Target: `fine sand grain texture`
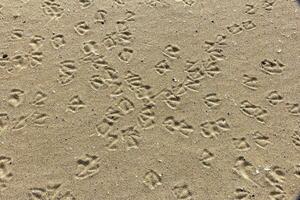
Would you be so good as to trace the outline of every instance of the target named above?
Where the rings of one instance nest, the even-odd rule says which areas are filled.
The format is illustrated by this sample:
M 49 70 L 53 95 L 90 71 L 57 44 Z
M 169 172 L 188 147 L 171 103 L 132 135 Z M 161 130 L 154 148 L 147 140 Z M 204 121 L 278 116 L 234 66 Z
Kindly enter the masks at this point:
M 294 0 L 64 0 L 0 0 L 0 200 L 295 200 L 300 191 L 300 4 Z

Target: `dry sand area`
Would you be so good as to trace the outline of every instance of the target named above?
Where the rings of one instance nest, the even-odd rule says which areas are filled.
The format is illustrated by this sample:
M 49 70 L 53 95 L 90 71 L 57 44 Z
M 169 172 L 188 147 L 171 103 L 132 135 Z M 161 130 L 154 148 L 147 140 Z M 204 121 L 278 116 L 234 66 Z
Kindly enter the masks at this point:
M 300 4 L 293 0 L 71 0 L 0 0 L 0 200 L 295 200 L 300 192 Z

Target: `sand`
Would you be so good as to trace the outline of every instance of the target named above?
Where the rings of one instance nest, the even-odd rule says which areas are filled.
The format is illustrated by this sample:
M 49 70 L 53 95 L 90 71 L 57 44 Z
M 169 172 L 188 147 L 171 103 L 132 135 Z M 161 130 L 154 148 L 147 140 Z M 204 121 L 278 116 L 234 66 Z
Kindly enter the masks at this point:
M 298 1 L 286 0 L 103 0 L 0 0 L 0 200 L 211 200 L 294 200 L 300 192 L 300 38 L 299 32 L 300 14 Z

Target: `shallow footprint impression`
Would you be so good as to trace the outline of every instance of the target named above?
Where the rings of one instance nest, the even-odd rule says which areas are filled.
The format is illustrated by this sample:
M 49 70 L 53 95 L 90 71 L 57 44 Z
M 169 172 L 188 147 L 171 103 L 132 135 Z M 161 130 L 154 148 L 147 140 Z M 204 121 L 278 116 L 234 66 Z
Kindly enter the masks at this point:
M 213 200 L 300 200 L 300 70 L 299 66 L 300 60 L 300 2 L 296 0 L 235 0 L 221 1 L 199 0 L 51 0 L 0 0 L 0 200 L 158 200 L 194 200 L 198 199 Z

